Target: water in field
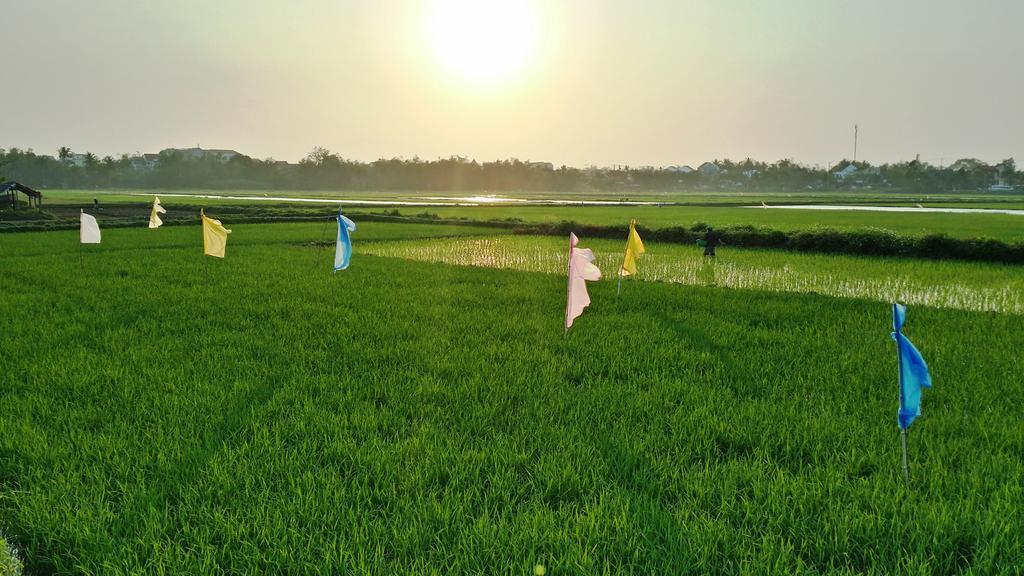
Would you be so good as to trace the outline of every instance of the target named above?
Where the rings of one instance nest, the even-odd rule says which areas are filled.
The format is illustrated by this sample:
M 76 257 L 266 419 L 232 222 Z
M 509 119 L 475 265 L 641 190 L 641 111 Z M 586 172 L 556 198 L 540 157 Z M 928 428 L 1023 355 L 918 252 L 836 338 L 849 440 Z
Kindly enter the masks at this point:
M 549 198 L 516 198 L 497 195 L 476 195 L 474 196 L 434 196 L 414 197 L 421 201 L 432 201 L 457 202 L 459 206 L 506 205 L 573 206 L 659 206 L 666 203 L 651 201 L 627 200 L 604 200 Z
M 339 205 L 338 204 L 381 207 L 396 206 L 419 207 L 472 207 L 490 205 L 538 205 L 561 206 L 655 206 L 663 204 L 658 202 L 621 200 L 548 199 L 526 199 L 506 197 L 497 195 L 448 197 L 444 196 L 416 197 L 409 199 L 388 199 L 376 200 L 322 197 L 311 198 L 294 196 L 238 195 L 188 193 L 159 193 L 164 197 L 253 201 L 288 202 Z M 152 193 L 126 193 L 130 196 L 152 197 Z
M 745 208 L 780 209 L 805 210 L 848 211 L 895 212 L 928 213 L 984 214 L 1000 214 L 1024 216 L 1024 210 L 1016 209 L 961 208 L 889 206 L 838 205 L 837 205 L 763 205 L 759 206 L 745 206 Z
M 716 261 L 707 261 L 696 247 L 672 245 L 650 245 L 642 260 L 637 279 L 642 280 L 733 288 L 822 294 L 836 297 L 855 298 L 981 311 L 1024 313 L 1024 281 L 1016 267 L 983 263 L 877 258 L 795 253 L 763 250 L 722 251 Z M 565 242 L 554 238 L 520 237 L 421 240 L 362 244 L 359 251 L 375 255 L 458 265 L 489 267 L 564 275 L 566 266 Z M 593 248 L 605 280 L 614 281 L 622 258 L 621 245 L 607 241 L 583 241 L 581 246 Z
M 167 197 L 250 201 L 290 202 L 335 205 L 340 204 L 360 206 L 386 207 L 391 206 L 424 207 L 534 206 L 657 206 L 672 205 L 675 203 L 638 200 L 601 200 L 570 198 L 524 198 L 510 197 L 497 194 L 457 196 L 416 196 L 393 199 L 357 199 L 322 196 L 314 197 L 255 195 L 256 194 L 240 195 L 166 192 L 159 195 Z M 792 204 L 788 205 L 750 205 L 743 208 L 806 210 L 898 212 L 1024 215 L 1024 210 L 1015 209 L 960 208 L 891 206 Z M 151 197 L 152 193 L 126 193 L 131 196 Z

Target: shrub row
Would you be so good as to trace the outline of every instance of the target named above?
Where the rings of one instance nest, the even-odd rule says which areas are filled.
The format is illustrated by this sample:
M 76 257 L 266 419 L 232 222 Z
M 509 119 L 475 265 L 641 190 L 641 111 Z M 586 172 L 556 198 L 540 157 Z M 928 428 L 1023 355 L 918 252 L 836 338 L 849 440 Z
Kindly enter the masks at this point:
M 921 236 L 902 236 L 886 230 L 876 229 L 845 231 L 824 228 L 793 231 L 785 231 L 744 225 L 716 228 L 726 246 L 856 255 L 969 260 L 1024 264 L 1024 243 L 1011 244 L 999 240 L 983 238 L 961 239 L 942 234 L 932 234 Z M 603 238 L 626 238 L 628 226 L 596 226 L 563 221 L 557 224 L 514 225 L 515 232 L 524 234 L 565 235 L 573 231 L 581 236 Z M 655 229 L 637 228 L 642 238 L 649 241 L 690 244 L 703 237 L 709 227 L 703 223 L 698 223 L 690 227 L 675 227 Z

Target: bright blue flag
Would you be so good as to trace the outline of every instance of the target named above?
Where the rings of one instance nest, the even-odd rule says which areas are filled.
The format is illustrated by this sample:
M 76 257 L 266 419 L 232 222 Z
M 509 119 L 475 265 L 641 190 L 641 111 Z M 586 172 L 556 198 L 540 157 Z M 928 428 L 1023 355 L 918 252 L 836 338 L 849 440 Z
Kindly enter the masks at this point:
M 906 313 L 906 307 L 897 303 L 893 303 L 893 331 L 891 335 L 897 345 L 899 376 L 899 404 L 898 423 L 901 430 L 906 430 L 921 413 L 921 406 L 922 388 L 931 388 L 931 377 L 927 366 L 921 354 L 911 342 L 901 332 L 905 323 Z
M 350 233 L 356 231 L 356 224 L 343 215 L 342 216 L 340 208 L 337 218 L 338 226 L 338 230 L 335 255 L 333 268 L 335 272 L 346 269 L 349 265 L 352 252 L 352 247 Z

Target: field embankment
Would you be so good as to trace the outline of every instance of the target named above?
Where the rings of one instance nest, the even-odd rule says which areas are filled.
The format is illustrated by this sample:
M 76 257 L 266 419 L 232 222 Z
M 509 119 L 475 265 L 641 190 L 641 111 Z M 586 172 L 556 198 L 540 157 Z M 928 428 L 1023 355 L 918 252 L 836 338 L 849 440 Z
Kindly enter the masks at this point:
M 693 207 L 637 207 L 484 207 L 480 208 L 380 209 L 356 208 L 345 212 L 355 219 L 371 221 L 465 225 L 504 229 L 527 235 L 567 235 L 570 231 L 592 238 L 624 238 L 628 227 L 627 217 L 640 216 L 639 230 L 644 238 L 664 243 L 693 244 L 712 223 L 729 246 L 736 248 L 761 248 L 801 252 L 915 258 L 968 260 L 1020 264 L 1024 263 L 1024 217 L 993 214 L 862 214 L 840 213 L 815 220 L 806 214 L 783 214 L 779 211 L 732 208 L 702 208 L 692 215 Z M 226 222 L 243 223 L 329 220 L 333 212 L 330 208 L 288 205 L 266 206 L 215 204 L 211 209 Z M 0 232 L 76 229 L 80 205 L 48 206 L 37 218 L 0 219 Z M 149 204 L 114 202 L 95 212 L 103 228 L 143 226 L 148 220 Z M 165 203 L 173 209 L 163 217 L 167 225 L 194 224 L 203 205 Z M 775 217 L 771 222 L 776 226 L 728 223 L 763 219 L 769 211 Z M 876 218 L 894 218 L 901 222 L 897 229 L 887 228 Z M 678 224 L 694 216 L 708 218 L 685 225 Z M 828 227 L 829 217 L 839 218 L 839 228 Z M 580 220 L 554 220 L 558 216 L 576 218 Z M 974 231 L 990 233 L 975 237 L 969 235 Z M 653 212 L 657 217 L 646 220 L 642 219 Z

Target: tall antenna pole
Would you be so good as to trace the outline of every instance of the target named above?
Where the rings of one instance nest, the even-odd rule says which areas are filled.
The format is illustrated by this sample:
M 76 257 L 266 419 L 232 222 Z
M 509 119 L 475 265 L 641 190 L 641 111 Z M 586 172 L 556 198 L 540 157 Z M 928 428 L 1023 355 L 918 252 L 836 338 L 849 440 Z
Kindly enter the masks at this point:
M 858 126 L 859 125 L 855 124 L 854 137 L 854 146 L 853 161 L 856 162 L 857 160 L 858 134 Z

